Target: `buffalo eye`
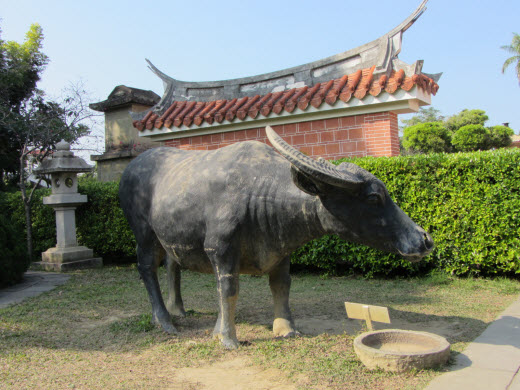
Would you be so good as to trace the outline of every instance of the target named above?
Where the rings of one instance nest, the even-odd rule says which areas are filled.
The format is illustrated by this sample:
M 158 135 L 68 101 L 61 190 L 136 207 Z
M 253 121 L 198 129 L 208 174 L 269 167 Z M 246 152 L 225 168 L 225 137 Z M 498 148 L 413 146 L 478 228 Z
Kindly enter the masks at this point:
M 379 193 L 369 193 L 366 198 L 366 202 L 373 205 L 378 205 L 382 203 L 384 201 Z

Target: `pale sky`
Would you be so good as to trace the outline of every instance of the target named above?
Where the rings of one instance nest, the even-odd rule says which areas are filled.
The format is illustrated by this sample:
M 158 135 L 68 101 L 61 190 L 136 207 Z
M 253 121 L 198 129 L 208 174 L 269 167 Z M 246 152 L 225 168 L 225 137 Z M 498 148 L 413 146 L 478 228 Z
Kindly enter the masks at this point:
M 96 101 L 105 100 L 116 85 L 150 89 L 162 96 L 162 83 L 147 67 L 145 58 L 149 59 L 163 72 L 176 79 L 188 81 L 208 81 L 250 76 L 283 69 L 337 54 L 373 40 L 390 31 L 415 10 L 422 0 L 381 0 L 373 1 L 333 0 L 323 1 L 291 0 L 171 1 L 97 0 L 86 1 L 30 0 L 0 0 L 0 24 L 3 40 L 22 41 L 31 23 L 37 22 L 42 26 L 45 36 L 43 50 L 51 60 L 38 87 L 56 97 L 65 86 L 81 79 Z M 448 117 L 465 108 L 485 110 L 490 117 L 487 126 L 509 122 L 516 133 L 520 133 L 520 88 L 513 66 L 503 75 L 501 66 L 510 55 L 499 47 L 510 44 L 514 32 L 520 33 L 520 0 L 430 0 L 426 11 L 404 35 L 400 59 L 408 63 L 424 60 L 423 71 L 429 73 L 443 72 L 438 94 L 432 98 L 432 105 Z

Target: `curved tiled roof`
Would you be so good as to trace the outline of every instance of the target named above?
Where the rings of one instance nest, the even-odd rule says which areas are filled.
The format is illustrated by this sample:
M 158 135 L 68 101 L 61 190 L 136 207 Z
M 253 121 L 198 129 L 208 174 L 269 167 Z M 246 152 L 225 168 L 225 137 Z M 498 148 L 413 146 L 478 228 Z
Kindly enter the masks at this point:
M 403 33 L 407 31 L 426 10 L 427 0 L 423 0 L 419 6 L 408 17 L 392 30 L 377 39 L 341 53 L 308 63 L 293 67 L 253 76 L 224 80 L 198 82 L 178 80 L 165 74 L 156 67 L 147 59 L 150 69 L 163 81 L 165 88 L 162 99 L 153 109 L 157 112 L 163 112 L 174 101 L 207 101 L 238 98 L 246 96 L 265 95 L 274 90 L 281 90 L 313 85 L 335 79 L 376 65 L 374 77 L 384 74 L 390 75 L 391 71 L 403 68 L 408 76 L 421 72 L 422 62 L 410 65 L 400 62 L 396 68 L 394 63 L 401 51 Z M 134 120 L 140 120 L 143 116 L 136 116 Z
M 146 129 L 179 127 L 183 125 L 187 127 L 194 125 L 199 126 L 204 122 L 211 125 L 215 122 L 220 123 L 224 121 L 245 120 L 246 116 L 255 119 L 260 115 L 266 117 L 272 112 L 279 114 L 283 111 L 291 114 L 297 107 L 304 112 L 310 105 L 317 109 L 323 104 L 334 105 L 338 99 L 346 103 L 353 97 L 362 100 L 367 94 L 377 96 L 384 92 L 393 94 L 400 89 L 410 91 L 415 85 L 429 94 L 435 95 L 439 87 L 433 79 L 421 73 L 406 77 L 404 69 L 391 72 L 389 77 L 385 74 L 374 78 L 375 65 L 370 68 L 360 69 L 351 74 L 310 86 L 306 86 L 268 93 L 264 95 L 246 96 L 241 98 L 223 99 L 208 101 L 174 101 L 162 113 L 151 110 L 140 120 L 133 121 L 133 125 L 140 131 Z

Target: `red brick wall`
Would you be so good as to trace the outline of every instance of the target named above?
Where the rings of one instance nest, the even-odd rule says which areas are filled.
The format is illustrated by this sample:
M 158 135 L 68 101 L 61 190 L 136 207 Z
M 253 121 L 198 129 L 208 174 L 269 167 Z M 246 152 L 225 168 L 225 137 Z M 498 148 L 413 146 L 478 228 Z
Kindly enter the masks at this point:
M 273 129 L 289 143 L 308 155 L 328 159 L 336 159 L 353 156 L 359 157 L 366 156 L 392 156 L 399 155 L 398 123 L 397 114 L 389 112 L 378 113 L 303 122 L 292 124 L 273 126 Z M 170 140 L 164 143 L 168 146 L 172 146 L 187 150 L 213 150 L 236 142 L 248 140 L 256 140 L 267 143 L 264 127 L 258 128 Z

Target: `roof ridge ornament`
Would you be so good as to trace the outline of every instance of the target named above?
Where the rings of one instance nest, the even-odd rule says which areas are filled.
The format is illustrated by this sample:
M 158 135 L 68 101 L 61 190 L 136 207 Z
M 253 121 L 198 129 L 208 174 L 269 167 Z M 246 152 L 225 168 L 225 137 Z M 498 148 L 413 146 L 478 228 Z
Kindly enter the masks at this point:
M 229 100 L 246 96 L 264 95 L 268 93 L 294 88 L 296 84 L 300 86 L 311 86 L 318 83 L 341 77 L 346 74 L 350 74 L 360 69 L 369 68 L 376 64 L 374 76 L 385 74 L 389 76 L 393 67 L 392 60 L 396 58 L 401 50 L 402 35 L 425 11 L 428 0 L 423 0 L 419 6 L 402 22 L 390 31 L 379 38 L 350 50 L 312 62 L 278 71 L 270 72 L 254 76 L 225 80 L 198 82 L 177 80 L 167 75 L 156 67 L 150 60 L 146 59 L 149 69 L 163 81 L 165 89 L 163 97 L 153 110 L 157 112 L 161 112 L 170 106 L 172 101 L 212 101 L 222 99 Z

